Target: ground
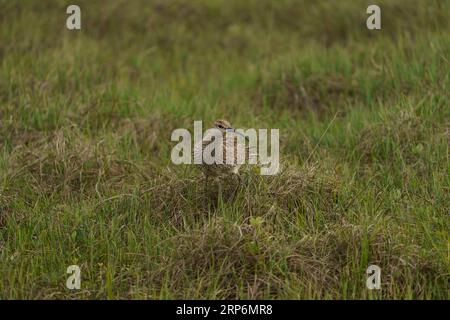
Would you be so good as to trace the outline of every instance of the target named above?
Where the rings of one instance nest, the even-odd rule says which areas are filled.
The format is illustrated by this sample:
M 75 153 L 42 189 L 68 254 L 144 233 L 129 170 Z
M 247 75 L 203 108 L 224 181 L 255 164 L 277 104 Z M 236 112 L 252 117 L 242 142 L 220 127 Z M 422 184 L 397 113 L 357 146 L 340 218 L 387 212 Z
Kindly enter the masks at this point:
M 305 299 L 447 299 L 449 267 L 449 213 L 450 201 L 449 122 L 450 52 L 449 1 L 376 1 L 382 11 L 382 30 L 366 29 L 366 7 L 374 1 L 213 0 L 179 1 L 76 1 L 81 9 L 82 30 L 66 30 L 66 1 L 0 1 L 0 299 L 172 299 L 176 298 Z M 279 128 L 281 171 L 277 176 L 260 176 L 256 170 L 242 168 L 242 183 L 236 197 L 230 197 L 226 188 L 220 195 L 214 182 L 205 190 L 202 175 L 194 166 L 172 164 L 170 133 L 177 128 L 193 129 L 194 119 L 209 124 L 221 117 L 240 128 Z M 366 289 L 366 268 L 373 263 L 381 268 L 381 291 Z M 81 268 L 81 290 L 66 289 L 67 266 L 76 264 Z

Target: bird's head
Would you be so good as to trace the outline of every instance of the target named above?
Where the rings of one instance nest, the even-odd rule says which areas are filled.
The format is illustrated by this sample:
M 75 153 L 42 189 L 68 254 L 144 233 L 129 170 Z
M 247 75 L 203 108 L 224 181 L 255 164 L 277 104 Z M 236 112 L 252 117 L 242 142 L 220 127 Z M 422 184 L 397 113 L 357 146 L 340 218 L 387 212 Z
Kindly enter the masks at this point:
M 234 130 L 231 126 L 231 125 L 227 120 L 219 119 L 214 122 L 214 127 L 218 129 L 223 132 L 231 131 L 235 131 Z

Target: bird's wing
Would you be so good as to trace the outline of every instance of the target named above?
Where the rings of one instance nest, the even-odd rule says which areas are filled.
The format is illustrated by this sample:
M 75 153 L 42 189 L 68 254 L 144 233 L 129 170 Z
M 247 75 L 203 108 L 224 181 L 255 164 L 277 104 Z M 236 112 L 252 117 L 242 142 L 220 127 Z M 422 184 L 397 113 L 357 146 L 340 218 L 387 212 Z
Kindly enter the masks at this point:
M 243 138 L 233 132 L 228 132 L 224 137 L 224 145 L 226 146 L 224 149 L 224 161 L 231 158 L 232 164 L 243 164 L 248 161 L 251 155 L 253 154 L 246 142 Z

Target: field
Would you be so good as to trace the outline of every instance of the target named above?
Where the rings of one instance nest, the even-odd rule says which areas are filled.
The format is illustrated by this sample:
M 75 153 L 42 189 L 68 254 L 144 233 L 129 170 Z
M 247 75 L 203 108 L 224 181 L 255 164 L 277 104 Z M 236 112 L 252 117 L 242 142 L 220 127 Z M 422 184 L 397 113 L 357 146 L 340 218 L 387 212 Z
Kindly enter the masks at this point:
M 66 1 L 0 1 L 0 299 L 448 299 L 450 179 L 449 141 L 450 137 L 450 0 L 375 1 L 381 8 L 382 30 L 366 29 L 366 7 L 374 1 L 215 0 L 169 1 L 75 1 L 81 7 L 81 31 L 69 31 L 66 27 Z M 171 132 L 177 128 L 193 129 L 193 120 L 202 120 L 206 127 L 220 117 L 229 120 L 235 127 L 280 129 L 281 172 L 274 176 L 263 176 L 248 167 L 241 171 L 242 182 L 235 197 L 231 197 L 232 182 L 212 182 L 205 189 L 203 176 L 196 167 L 171 163 Z M 381 268 L 381 290 L 366 289 L 366 268 L 373 263 Z M 81 290 L 69 290 L 66 285 L 68 265 L 81 267 Z

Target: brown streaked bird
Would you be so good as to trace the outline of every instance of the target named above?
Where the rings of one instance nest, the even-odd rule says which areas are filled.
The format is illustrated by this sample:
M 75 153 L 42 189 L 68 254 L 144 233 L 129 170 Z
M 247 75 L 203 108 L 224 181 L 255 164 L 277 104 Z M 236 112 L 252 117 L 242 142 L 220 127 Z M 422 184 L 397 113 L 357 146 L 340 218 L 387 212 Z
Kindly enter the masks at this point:
M 222 137 L 223 163 L 219 164 L 216 163 L 208 164 L 203 161 L 199 166 L 199 167 L 206 177 L 206 184 L 210 176 L 211 177 L 216 178 L 224 178 L 231 175 L 236 175 L 240 181 L 238 174 L 239 170 L 243 162 L 243 157 L 248 157 L 248 149 L 245 145 L 245 140 L 238 139 L 238 134 L 243 135 L 235 131 L 235 130 L 227 120 L 219 119 L 214 122 L 214 127 L 222 132 Z M 199 156 L 208 145 L 213 142 L 212 135 L 206 135 L 201 142 L 194 146 L 194 156 Z M 244 154 L 238 153 L 238 148 L 244 148 Z M 233 161 L 227 161 L 230 157 L 234 158 Z

